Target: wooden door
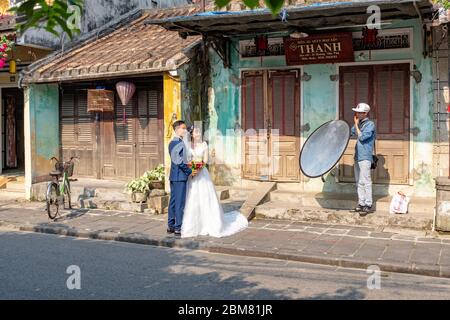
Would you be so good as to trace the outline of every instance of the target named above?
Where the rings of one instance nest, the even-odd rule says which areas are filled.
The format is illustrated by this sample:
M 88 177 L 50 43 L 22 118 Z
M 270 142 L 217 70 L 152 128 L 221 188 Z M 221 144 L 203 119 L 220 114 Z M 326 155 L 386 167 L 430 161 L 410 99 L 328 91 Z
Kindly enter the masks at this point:
M 242 117 L 243 129 L 245 133 L 243 139 L 243 177 L 249 179 L 264 180 L 268 180 L 269 176 L 268 155 L 268 142 L 266 121 L 267 117 L 266 97 L 265 92 L 266 74 L 262 71 L 256 72 L 247 72 L 243 73 L 242 88 Z
M 409 180 L 409 115 L 410 101 L 409 64 L 395 64 L 389 65 L 346 67 L 340 67 L 340 118 L 345 120 L 353 127 L 353 108 L 360 102 L 367 102 L 371 107 L 370 117 L 375 123 L 377 130 L 376 152 L 380 159 L 379 165 L 373 177 L 375 183 L 387 184 L 391 183 L 400 184 L 407 184 Z M 340 181 L 354 182 L 354 177 L 353 167 L 356 138 L 353 136 L 340 164 Z
M 247 179 L 279 181 L 299 181 L 299 175 L 298 159 L 299 153 L 299 126 L 300 122 L 299 109 L 299 84 L 298 73 L 295 69 L 285 71 L 256 71 L 243 73 L 242 92 L 242 121 L 245 134 L 243 140 L 243 177 Z
M 100 123 L 98 123 L 99 127 L 98 144 L 98 157 L 100 164 L 100 179 L 115 179 L 116 177 L 115 157 L 116 149 L 116 142 L 114 129 L 115 123 L 115 114 L 110 112 L 106 113 L 99 114 Z
M 60 112 L 61 152 L 61 156 L 65 161 L 74 156 L 78 157 L 80 160 L 75 163 L 74 175 L 81 177 L 96 177 L 94 150 L 94 119 L 93 115 L 87 112 L 87 90 L 76 90 L 70 91 L 64 90 L 61 95 Z
M 136 120 L 135 115 L 135 111 L 137 104 L 136 93 L 126 106 L 123 106 L 118 98 L 116 96 L 114 129 L 115 137 L 115 157 L 114 155 L 115 178 L 121 180 L 127 180 L 135 178 L 136 174 L 136 133 L 135 124 Z
M 377 154 L 381 155 L 380 164 L 375 173 L 375 181 L 379 183 L 409 184 L 409 161 L 410 117 L 410 79 L 409 72 L 410 68 L 409 64 L 400 64 L 398 65 L 374 66 L 374 100 L 377 129 L 377 141 L 376 148 Z
M 162 112 L 162 90 L 140 90 L 137 92 L 138 102 L 136 128 L 136 139 L 137 143 L 136 156 L 136 176 L 141 176 L 145 171 L 150 170 L 163 163 L 164 146 L 163 143 L 163 121 Z
M 299 165 L 300 139 L 299 140 L 300 126 L 299 101 L 299 73 L 296 69 L 291 71 L 269 71 L 269 102 L 268 123 L 270 134 L 270 145 L 271 181 L 298 181 L 300 172 Z

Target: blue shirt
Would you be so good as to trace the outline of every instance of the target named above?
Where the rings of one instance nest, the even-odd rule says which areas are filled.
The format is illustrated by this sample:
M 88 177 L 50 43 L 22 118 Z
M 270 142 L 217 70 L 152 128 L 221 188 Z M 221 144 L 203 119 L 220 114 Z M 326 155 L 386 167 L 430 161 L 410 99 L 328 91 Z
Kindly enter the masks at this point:
M 360 162 L 358 161 L 368 160 L 372 162 L 373 151 L 376 138 L 376 130 L 374 122 L 367 118 L 359 123 L 359 127 L 361 134 L 357 137 L 357 141 L 355 149 L 355 161 Z M 356 130 L 354 126 L 351 129 L 351 135 L 354 136 L 356 135 Z

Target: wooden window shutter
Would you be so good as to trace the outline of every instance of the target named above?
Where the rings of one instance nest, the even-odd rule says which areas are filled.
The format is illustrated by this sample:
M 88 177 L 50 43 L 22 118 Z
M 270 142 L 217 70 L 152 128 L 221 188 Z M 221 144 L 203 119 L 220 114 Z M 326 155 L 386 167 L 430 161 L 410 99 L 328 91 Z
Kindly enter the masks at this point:
M 262 74 L 248 75 L 244 74 L 244 78 L 242 84 L 243 105 L 245 122 L 244 121 L 245 130 L 252 129 L 258 130 L 260 129 L 264 129 L 264 94 L 263 89 L 264 83 Z
M 281 136 L 296 136 L 296 121 L 297 117 L 295 113 L 297 102 L 295 99 L 297 98 L 296 91 L 296 73 L 282 73 L 284 74 L 274 75 L 271 78 L 271 83 L 273 87 L 271 91 L 272 93 L 272 117 L 273 121 L 272 125 L 272 129 L 278 129 Z

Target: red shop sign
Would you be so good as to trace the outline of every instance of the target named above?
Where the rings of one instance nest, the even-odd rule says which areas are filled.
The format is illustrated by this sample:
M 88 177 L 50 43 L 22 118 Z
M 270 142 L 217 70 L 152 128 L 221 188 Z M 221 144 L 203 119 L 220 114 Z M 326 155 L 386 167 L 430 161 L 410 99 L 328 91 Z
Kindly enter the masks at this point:
M 347 33 L 341 33 L 317 35 L 313 35 L 300 39 L 295 39 L 288 37 L 284 38 L 284 45 L 287 65 L 321 64 L 324 63 L 354 62 L 354 55 L 352 37 L 352 33 L 345 32 Z

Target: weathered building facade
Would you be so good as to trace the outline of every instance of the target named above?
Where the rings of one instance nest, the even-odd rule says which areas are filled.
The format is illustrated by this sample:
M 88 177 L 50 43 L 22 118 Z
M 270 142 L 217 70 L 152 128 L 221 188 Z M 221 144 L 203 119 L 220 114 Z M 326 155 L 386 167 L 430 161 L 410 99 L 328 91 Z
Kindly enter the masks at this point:
M 184 54 L 197 43 L 198 38 L 179 39 L 177 33 L 167 31 L 160 27 L 144 24 L 148 18 L 188 15 L 199 11 L 197 5 L 177 8 L 139 11 L 119 22 L 113 31 L 83 42 L 65 51 L 59 51 L 33 65 L 24 73 L 25 98 L 26 156 L 26 190 L 28 199 L 33 197 L 33 185 L 48 180 L 52 165 L 49 159 L 54 156 L 66 160 L 73 156 L 80 158 L 75 165 L 75 175 L 79 178 L 128 181 L 170 159 L 164 146 L 172 137 L 171 122 L 181 117 L 181 92 L 176 70 L 190 59 Z M 89 91 L 96 93 L 108 91 L 112 93 L 112 112 L 89 112 L 93 102 L 89 100 Z M 123 106 L 116 89 L 117 82 L 134 83 L 136 90 L 129 102 Z
M 267 10 L 245 11 L 175 18 L 150 22 L 185 35 L 202 34 L 210 45 L 208 59 L 210 70 L 207 78 L 207 98 L 199 105 L 202 113 L 194 119 L 202 122 L 210 142 L 211 156 L 215 162 L 212 171 L 218 184 L 241 185 L 249 181 L 272 181 L 295 184 L 305 192 L 354 193 L 353 160 L 355 140 L 352 139 L 339 165 L 325 177 L 325 181 L 307 178 L 300 173 L 298 161 L 302 145 L 312 132 L 322 124 L 333 119 L 343 119 L 352 124 L 352 108 L 359 102 L 368 102 L 372 107 L 371 116 L 377 125 L 378 133 L 376 152 L 381 159 L 375 174 L 374 193 L 381 195 L 392 195 L 400 190 L 416 197 L 429 197 L 435 194 L 434 179 L 437 175 L 434 133 L 436 125 L 433 114 L 434 101 L 433 88 L 433 38 L 430 34 L 433 5 L 428 1 L 357 1 L 341 3 L 328 3 L 288 7 L 284 16 L 273 17 Z M 312 37 L 322 35 L 333 37 L 344 32 L 351 33 L 354 55 L 350 62 L 311 63 L 287 64 L 284 39 L 295 33 Z M 362 44 L 362 30 L 370 17 L 367 8 L 371 5 L 379 5 L 382 21 L 376 46 L 366 47 Z M 262 54 L 258 54 L 257 42 L 258 36 L 268 36 L 268 45 Z M 192 115 L 193 99 L 188 95 L 183 103 L 186 116 Z M 189 85 L 192 79 L 187 75 L 183 80 Z

